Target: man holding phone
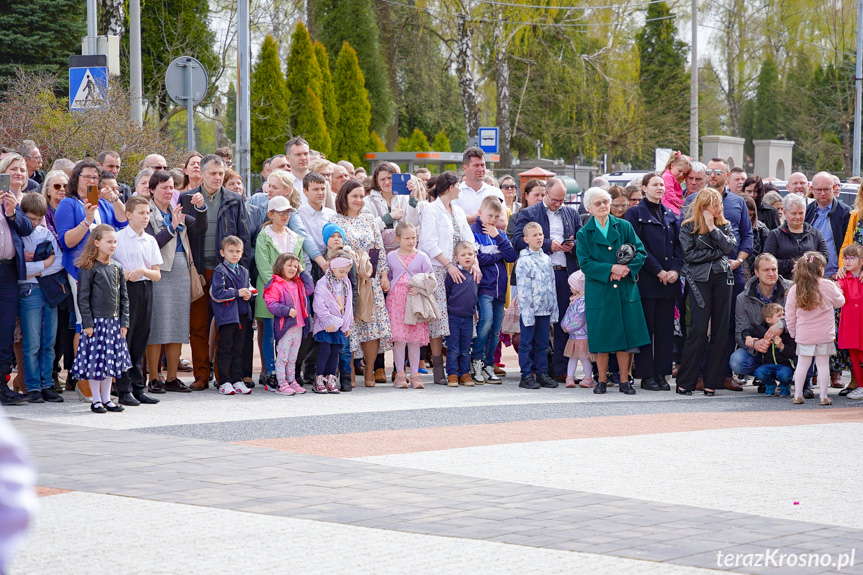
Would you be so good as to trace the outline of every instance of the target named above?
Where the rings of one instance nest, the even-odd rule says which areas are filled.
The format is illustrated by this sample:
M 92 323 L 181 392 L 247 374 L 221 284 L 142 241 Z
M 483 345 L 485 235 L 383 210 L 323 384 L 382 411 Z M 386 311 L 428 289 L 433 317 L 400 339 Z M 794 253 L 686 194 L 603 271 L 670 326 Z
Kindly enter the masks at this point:
M 24 250 L 22 237 L 30 235 L 33 230 L 32 224 L 19 207 L 15 193 L 9 191 L 9 180 L 4 178 L 0 185 L 0 202 L 2 202 L 2 217 L 0 217 L 0 309 L 9 310 L 0 324 L 0 405 L 16 405 L 25 401 L 23 397 L 9 389 L 5 382 L 12 370 L 14 355 L 13 351 L 15 324 L 18 307 L 18 279 L 26 277 Z
M 550 256 L 554 272 L 556 292 L 559 309 L 566 310 L 569 305 L 570 290 L 568 282 L 569 275 L 578 270 L 578 264 L 575 247 L 575 236 L 581 226 L 581 221 L 575 208 L 564 205 L 566 194 L 566 186 L 560 178 L 552 177 L 546 183 L 546 194 L 542 202 L 519 211 L 513 241 L 516 251 L 519 252 L 527 247 L 523 233 L 524 226 L 530 222 L 539 222 L 544 234 L 543 251 Z M 555 379 L 564 382 L 568 360 L 563 354 L 564 347 L 568 337 L 558 323 L 554 323 L 554 369 Z

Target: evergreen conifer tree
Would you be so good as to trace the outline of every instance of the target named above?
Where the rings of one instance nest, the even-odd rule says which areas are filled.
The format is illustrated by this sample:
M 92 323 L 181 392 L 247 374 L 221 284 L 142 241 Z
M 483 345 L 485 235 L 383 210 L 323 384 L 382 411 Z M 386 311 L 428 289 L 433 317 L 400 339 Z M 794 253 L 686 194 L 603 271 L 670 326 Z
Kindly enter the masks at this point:
M 335 156 L 341 159 L 345 159 L 356 165 L 363 163 L 366 151 L 382 151 L 375 148 L 376 142 L 369 142 L 368 135 L 370 130 L 371 112 L 364 76 L 360 68 L 356 52 L 346 41 L 342 46 L 337 58 L 334 77 L 334 89 L 339 115 L 339 127 L 335 134 L 336 139 L 334 143 Z M 377 138 L 382 148 L 383 143 Z
M 257 61 L 251 72 L 250 81 L 251 131 L 251 165 L 260 165 L 265 159 L 282 152 L 284 144 L 289 134 L 287 100 L 285 96 L 285 83 L 278 56 L 278 47 L 273 37 L 268 35 L 263 42 Z
M 322 75 L 308 31 L 302 22 L 298 22 L 294 32 L 291 37 L 291 44 L 286 69 L 286 84 L 289 95 L 288 113 L 290 118 L 290 125 L 293 129 L 295 135 L 304 135 L 298 128 L 299 117 L 306 100 L 306 87 L 310 88 L 313 93 L 320 99 L 318 95 L 322 93 Z
M 332 142 L 325 123 L 322 103 L 310 86 L 306 86 L 305 93 L 305 98 L 296 100 L 299 106 L 299 113 L 294 133 L 303 137 L 307 140 L 311 149 L 322 151 L 332 149 Z
M 314 46 L 315 54 L 321 73 L 322 81 L 322 90 L 319 95 L 323 108 L 325 121 L 332 140 L 335 140 L 335 133 L 338 129 L 339 121 L 339 112 L 336 100 L 332 74 L 330 68 L 329 59 L 326 48 L 321 42 L 315 41 L 313 45 Z M 329 157 L 332 151 L 331 149 L 325 150 L 319 150 Z

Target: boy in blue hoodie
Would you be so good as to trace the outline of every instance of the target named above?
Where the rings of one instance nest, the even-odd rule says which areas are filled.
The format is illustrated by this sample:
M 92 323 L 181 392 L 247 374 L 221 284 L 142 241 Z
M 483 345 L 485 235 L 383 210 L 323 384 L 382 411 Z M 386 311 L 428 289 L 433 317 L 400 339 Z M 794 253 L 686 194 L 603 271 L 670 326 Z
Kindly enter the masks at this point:
M 248 394 L 252 391 L 243 383 L 243 357 L 246 330 L 251 330 L 252 305 L 249 303 L 254 294 L 250 286 L 249 271 L 239 263 L 243 255 L 243 243 L 239 237 L 231 235 L 224 238 L 221 244 L 220 252 L 224 261 L 215 268 L 211 281 L 210 296 L 212 300 L 213 315 L 219 334 L 217 361 L 219 384 L 219 393 L 225 395 Z
M 479 209 L 477 219 L 471 226 L 476 241 L 479 247 L 477 256 L 482 275 L 478 290 L 478 303 L 479 319 L 476 327 L 477 333 L 473 347 L 471 360 L 471 378 L 476 383 L 500 384 L 503 380 L 494 373 L 494 356 L 499 340 L 499 335 L 503 318 L 508 279 L 505 262 L 514 263 L 517 259 L 517 254 L 507 237 L 497 229 L 497 225 L 503 210 L 502 204 L 498 198 L 490 195 L 484 198 Z

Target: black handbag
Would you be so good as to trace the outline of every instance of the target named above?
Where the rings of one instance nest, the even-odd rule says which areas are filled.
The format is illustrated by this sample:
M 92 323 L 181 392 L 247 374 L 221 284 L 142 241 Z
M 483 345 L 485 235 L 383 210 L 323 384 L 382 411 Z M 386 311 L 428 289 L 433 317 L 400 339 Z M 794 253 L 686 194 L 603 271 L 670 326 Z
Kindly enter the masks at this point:
M 56 308 L 59 306 L 71 296 L 71 287 L 69 283 L 65 272 L 63 270 L 48 276 L 36 276 L 42 293 L 43 301 L 48 304 L 51 308 Z
M 626 265 L 630 263 L 634 258 L 636 254 L 636 248 L 633 244 L 627 243 L 623 243 L 618 249 L 616 253 L 617 264 Z

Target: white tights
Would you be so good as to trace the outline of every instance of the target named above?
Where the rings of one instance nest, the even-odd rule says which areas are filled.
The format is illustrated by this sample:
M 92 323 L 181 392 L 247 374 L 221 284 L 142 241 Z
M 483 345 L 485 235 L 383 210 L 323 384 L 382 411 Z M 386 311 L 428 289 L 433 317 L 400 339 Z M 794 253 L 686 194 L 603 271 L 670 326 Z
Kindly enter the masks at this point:
M 106 404 L 112 401 L 110 395 L 112 383 L 112 379 L 111 377 L 101 380 L 89 380 L 90 384 L 92 401 L 93 404 L 99 403 Z
M 407 346 L 410 366 L 411 366 L 411 372 L 415 374 L 418 373 L 419 365 L 420 347 L 419 343 L 396 341 L 393 344 L 393 354 L 395 367 L 397 371 L 405 371 L 405 346 Z
M 827 398 L 830 378 L 829 359 L 829 355 L 819 355 L 814 357 L 815 364 L 817 368 L 817 374 L 820 396 L 820 398 Z M 802 398 L 804 386 L 809 369 L 814 356 L 798 356 L 797 365 L 794 374 L 794 379 L 795 387 L 794 398 Z
M 583 382 L 592 382 L 592 367 L 589 355 L 586 355 L 581 357 L 575 357 L 569 358 L 567 368 L 567 376 L 574 377 L 576 372 L 577 365 L 580 360 L 584 374 Z

